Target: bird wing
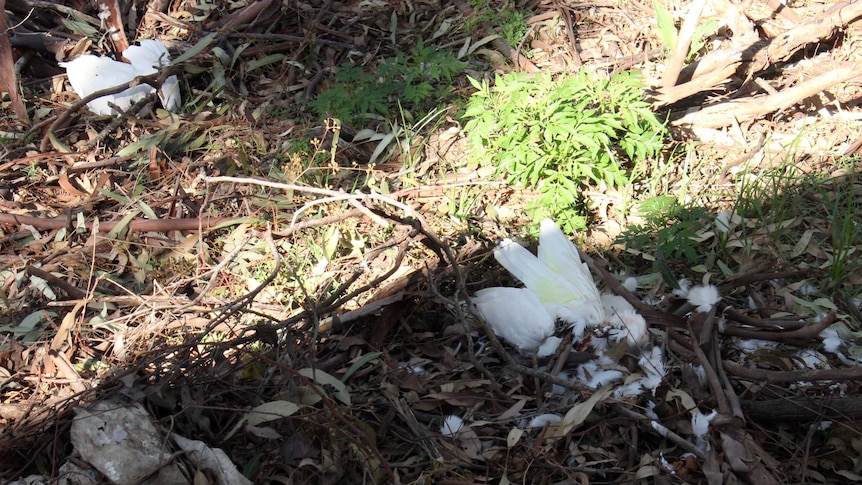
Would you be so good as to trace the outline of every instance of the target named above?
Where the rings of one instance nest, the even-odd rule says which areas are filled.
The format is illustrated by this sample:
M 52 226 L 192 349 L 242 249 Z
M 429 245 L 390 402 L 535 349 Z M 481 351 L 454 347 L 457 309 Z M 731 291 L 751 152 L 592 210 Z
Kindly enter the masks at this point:
M 546 338 L 553 334 L 555 326 L 552 316 L 547 312 L 537 296 L 527 288 L 497 287 L 478 290 L 472 300 L 478 312 L 491 327 L 495 334 L 521 350 L 535 351 Z
M 138 71 L 142 75 L 146 75 L 155 73 L 159 67 L 170 64 L 170 55 L 163 43 L 153 39 L 147 39 L 139 42 L 140 45 L 132 45 L 123 51 L 123 55 Z
M 538 255 L 538 259 L 548 267 L 568 281 L 575 289 L 579 300 L 592 304 L 600 301 L 599 292 L 587 265 L 581 259 L 577 247 L 569 240 L 555 223 L 548 218 L 541 222 Z
M 121 62 L 105 57 L 90 55 L 81 55 L 72 60 L 59 64 L 67 70 L 67 76 L 73 89 L 79 97 L 84 98 L 97 91 L 126 84 L 132 80 L 138 75 L 136 69 L 129 64 Z M 93 112 L 99 115 L 107 115 L 118 114 L 109 104 L 114 104 L 124 110 L 128 108 L 139 99 L 154 90 L 150 85 L 139 85 L 116 94 L 97 98 L 86 105 Z

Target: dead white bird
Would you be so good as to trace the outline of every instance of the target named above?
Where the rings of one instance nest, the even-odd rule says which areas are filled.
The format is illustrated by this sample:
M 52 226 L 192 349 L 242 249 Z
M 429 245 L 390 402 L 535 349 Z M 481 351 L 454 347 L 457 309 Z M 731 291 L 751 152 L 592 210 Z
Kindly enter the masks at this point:
M 605 317 L 599 292 L 587 265 L 581 261 L 577 248 L 563 233 L 553 221 L 546 219 L 541 223 L 538 256 L 534 256 L 527 249 L 507 239 L 493 252 L 498 262 L 535 294 L 553 317 L 562 320 L 575 327 L 577 333 L 582 333 L 583 328 L 603 322 Z
M 612 327 L 611 336 L 616 342 L 626 340 L 629 347 L 642 346 L 647 338 L 646 322 L 625 299 L 612 295 L 601 295 L 587 266 L 581 259 L 577 248 L 553 221 L 547 219 L 541 222 L 538 257 L 511 240 L 505 240 L 493 251 L 497 261 L 524 284 L 527 288 L 489 288 L 478 291 L 474 300 L 477 309 L 498 336 L 522 350 L 538 351 L 539 355 L 549 355 L 555 351 L 560 339 L 553 337 L 555 320 L 559 319 L 571 326 L 576 339 L 584 338 L 587 328 L 606 323 Z M 605 342 L 593 338 L 594 350 L 601 353 L 606 350 Z
M 117 61 L 109 58 L 86 54 L 77 57 L 70 61 L 58 64 L 66 69 L 70 84 L 78 96 L 82 98 L 101 90 L 127 84 L 136 77 L 156 73 L 158 68 L 170 62 L 167 50 L 159 40 L 143 40 L 140 46 L 131 46 L 124 51 L 124 55 L 132 64 Z M 87 103 L 89 109 L 97 115 L 119 115 L 117 111 L 109 105 L 113 104 L 124 112 L 136 102 L 155 91 L 151 85 L 141 84 L 112 95 L 99 97 Z M 165 108 L 174 111 L 178 110 L 181 104 L 178 82 L 176 76 L 171 76 L 165 80 L 159 95 Z

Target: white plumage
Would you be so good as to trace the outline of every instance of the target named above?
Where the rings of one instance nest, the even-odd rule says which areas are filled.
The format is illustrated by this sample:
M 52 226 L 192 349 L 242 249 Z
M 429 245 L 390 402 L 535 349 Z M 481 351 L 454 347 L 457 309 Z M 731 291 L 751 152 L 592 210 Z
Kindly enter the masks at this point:
M 601 297 L 602 306 L 608 322 L 614 327 L 610 330 L 609 335 L 612 340 L 619 342 L 625 339 L 630 347 L 634 347 L 642 345 L 646 341 L 647 335 L 647 327 L 645 319 L 641 316 L 629 302 L 620 296 L 608 294 L 602 294 Z
M 116 86 L 126 84 L 137 76 L 137 71 L 132 65 L 116 61 L 108 58 L 91 55 L 81 55 L 70 61 L 58 64 L 67 70 L 67 75 L 72 88 L 79 97 L 84 98 L 95 92 Z M 154 90 L 150 85 L 139 85 L 113 95 L 99 97 L 87 103 L 88 108 L 97 115 L 115 115 L 119 114 L 108 104 L 113 104 L 125 111 L 136 102 Z
M 161 68 L 170 65 L 170 55 L 163 43 L 153 39 L 140 40 L 138 46 L 130 46 L 123 52 L 123 56 L 128 59 L 141 75 L 155 74 Z M 179 110 L 181 103 L 178 80 L 176 76 L 169 76 L 162 85 L 159 94 L 163 107 L 171 112 Z
M 717 288 L 711 285 L 701 286 L 698 285 L 691 288 L 687 293 L 686 297 L 689 303 L 696 307 L 696 311 L 705 313 L 710 311 L 715 304 L 719 302 L 721 298 Z
M 140 46 L 131 46 L 124 51 L 124 55 L 132 64 L 117 61 L 109 58 L 91 55 L 81 55 L 72 60 L 58 64 L 66 69 L 69 81 L 73 89 L 79 97 L 83 98 L 95 92 L 129 83 L 136 77 L 155 73 L 159 67 L 169 63 L 168 51 L 161 42 L 156 40 L 143 40 Z M 109 104 L 113 104 L 125 111 L 136 102 L 155 91 L 153 87 L 146 84 L 141 84 L 112 95 L 99 97 L 87 103 L 89 109 L 97 115 L 119 115 Z M 181 104 L 178 81 L 175 75 L 165 80 L 159 95 L 165 108 L 174 111 L 178 110 Z
M 545 309 L 538 297 L 527 288 L 494 287 L 478 290 L 472 300 L 478 311 L 491 327 L 495 334 L 521 350 L 528 351 L 536 351 L 549 336 L 553 335 L 555 328 L 554 319 Z

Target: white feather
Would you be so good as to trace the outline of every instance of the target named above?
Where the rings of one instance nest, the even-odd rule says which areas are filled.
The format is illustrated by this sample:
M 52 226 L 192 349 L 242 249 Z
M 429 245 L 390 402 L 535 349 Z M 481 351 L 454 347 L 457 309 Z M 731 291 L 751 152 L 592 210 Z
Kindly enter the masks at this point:
M 692 432 L 695 437 L 696 446 L 702 451 L 708 451 L 710 448 L 707 435 L 710 423 L 717 415 L 717 411 L 713 410 L 710 414 L 705 415 L 698 409 L 694 409 L 692 412 L 691 424 L 692 428 Z
M 546 219 L 542 224 L 539 243 L 539 257 L 535 256 L 526 249 L 510 240 L 504 240 L 494 252 L 496 260 L 538 296 L 551 315 L 579 328 L 597 324 L 603 321 L 605 316 L 601 306 L 599 292 L 587 267 L 581 260 L 576 248 L 552 221 Z
M 667 373 L 664 363 L 663 354 L 660 347 L 654 347 L 651 349 L 645 350 L 639 360 L 639 366 L 646 375 L 640 381 L 643 387 L 651 391 L 653 395 Z
M 170 61 L 167 50 L 161 42 L 156 40 L 143 40 L 140 46 L 131 46 L 122 53 L 131 63 L 120 62 L 106 57 L 90 55 L 81 55 L 67 62 L 58 63 L 67 70 L 67 76 L 74 91 L 82 98 L 101 90 L 127 84 L 136 77 L 156 73 L 157 69 Z M 125 111 L 135 103 L 156 90 L 147 84 L 141 84 L 116 94 L 100 97 L 86 104 L 91 111 L 99 115 L 115 115 L 120 114 L 109 105 L 110 103 Z M 170 76 L 165 82 L 159 95 L 165 108 L 174 111 L 178 110 L 181 104 L 178 82 L 176 76 Z
M 605 385 L 623 378 L 623 372 L 616 369 L 604 369 L 595 360 L 581 365 L 578 369 L 578 373 L 577 380 L 589 388 L 594 389 L 601 387 Z
M 641 394 L 643 388 L 642 384 L 639 380 L 617 387 L 614 391 L 614 398 L 620 399 L 637 396 Z
M 541 428 L 547 425 L 555 424 L 562 421 L 562 417 L 558 415 L 554 414 L 541 414 L 531 419 L 527 425 L 527 428 Z
M 459 433 L 462 429 L 464 427 L 464 423 L 463 419 L 456 415 L 450 415 L 445 418 L 443 423 L 440 429 L 440 434 L 444 436 L 453 437 Z
M 541 222 L 538 255 L 538 260 L 568 281 L 577 291 L 578 299 L 593 304 L 599 303 L 600 298 L 599 293 L 587 264 L 582 261 L 577 247 L 569 240 L 558 226 L 551 219 L 546 219 Z
M 832 328 L 827 328 L 820 332 L 819 336 L 821 337 L 824 347 L 827 352 L 835 354 L 839 353 L 843 342 L 836 329 Z
M 698 285 L 691 288 L 687 293 L 686 297 L 690 304 L 696 307 L 696 311 L 705 313 L 710 311 L 713 306 L 721 300 L 717 287 L 711 285 L 703 286 Z

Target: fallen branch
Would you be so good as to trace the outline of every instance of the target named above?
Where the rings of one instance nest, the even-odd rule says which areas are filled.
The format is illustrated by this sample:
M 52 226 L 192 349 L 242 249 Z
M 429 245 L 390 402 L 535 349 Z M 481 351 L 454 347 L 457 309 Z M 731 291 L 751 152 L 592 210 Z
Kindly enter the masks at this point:
M 795 330 L 783 331 L 758 330 L 728 326 L 721 332 L 725 335 L 742 338 L 768 340 L 779 342 L 794 344 L 807 342 L 815 338 L 824 330 L 833 324 L 836 320 L 836 316 L 835 312 L 830 312 L 827 316 L 820 321 L 806 325 Z
M 747 121 L 772 112 L 788 108 L 800 101 L 816 94 L 830 87 L 862 75 L 862 64 L 854 63 L 831 71 L 787 89 L 774 94 L 712 105 L 695 111 L 691 111 L 671 123 L 675 125 L 690 128 L 696 127 L 703 128 L 720 128 L 738 122 Z
M 813 421 L 821 419 L 832 420 L 855 420 L 862 419 L 862 397 L 806 396 L 807 397 L 792 397 L 761 401 L 749 401 L 743 402 L 742 406 L 748 418 L 761 422 L 770 422 L 781 421 L 785 422 L 808 421 Z
M 742 366 L 728 361 L 723 362 L 724 367 L 729 373 L 741 378 L 746 379 L 760 381 L 764 381 L 771 384 L 786 383 L 808 382 L 830 380 L 845 381 L 862 379 L 862 368 L 822 369 L 804 369 L 792 371 L 775 371 L 760 369 L 754 369 Z
M 214 217 L 198 218 L 162 219 L 155 220 L 143 219 L 134 219 L 128 225 L 128 230 L 132 232 L 152 232 L 191 231 L 204 230 L 223 225 L 237 225 L 248 220 L 244 218 Z M 43 218 L 13 214 L 0 213 L 0 224 L 28 225 L 41 230 L 49 230 L 75 226 L 73 220 L 68 218 Z M 103 233 L 111 232 L 121 221 L 107 221 L 98 223 L 98 232 Z M 85 222 L 85 226 L 88 230 L 92 230 L 94 222 Z

